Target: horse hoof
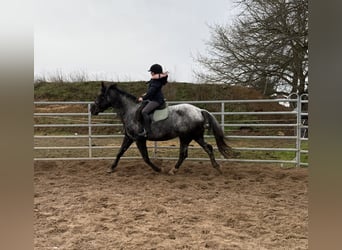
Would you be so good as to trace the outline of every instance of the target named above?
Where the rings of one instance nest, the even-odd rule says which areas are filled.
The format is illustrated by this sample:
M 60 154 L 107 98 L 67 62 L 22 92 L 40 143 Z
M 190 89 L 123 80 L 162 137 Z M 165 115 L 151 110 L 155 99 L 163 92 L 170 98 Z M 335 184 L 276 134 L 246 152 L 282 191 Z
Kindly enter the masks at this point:
M 214 168 L 219 172 L 219 174 L 223 175 L 221 174 L 223 174 L 222 170 L 220 166 Z
M 106 172 L 108 174 L 110 174 L 114 172 L 115 171 L 111 168 L 108 168 Z
M 172 169 L 167 173 L 170 175 L 176 175 L 174 174 L 178 171 L 176 169 Z

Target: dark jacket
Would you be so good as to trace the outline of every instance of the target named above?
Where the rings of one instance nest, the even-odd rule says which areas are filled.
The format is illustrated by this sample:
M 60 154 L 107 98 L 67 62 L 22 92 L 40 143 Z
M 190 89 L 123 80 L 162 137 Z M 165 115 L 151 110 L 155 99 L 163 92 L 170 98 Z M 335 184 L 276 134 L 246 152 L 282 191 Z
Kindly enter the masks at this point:
M 145 100 L 155 101 L 157 102 L 161 105 L 165 102 L 163 93 L 162 92 L 162 88 L 167 82 L 167 76 L 160 79 L 151 79 L 151 80 L 147 82 L 148 86 L 148 88 L 146 94 L 142 97 L 144 101 Z

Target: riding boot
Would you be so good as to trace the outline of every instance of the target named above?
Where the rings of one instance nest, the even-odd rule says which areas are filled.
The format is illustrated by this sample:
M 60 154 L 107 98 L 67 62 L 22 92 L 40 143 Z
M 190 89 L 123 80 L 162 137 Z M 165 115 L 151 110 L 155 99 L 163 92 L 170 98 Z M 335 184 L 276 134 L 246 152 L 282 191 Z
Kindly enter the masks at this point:
M 138 134 L 138 136 L 143 137 L 147 137 L 147 135 L 151 132 L 150 123 L 151 122 L 150 119 L 149 115 L 146 113 L 142 113 L 142 125 L 143 125 L 142 129 Z
M 144 112 L 142 113 L 143 119 L 143 125 L 148 135 L 149 134 L 151 133 L 151 120 L 149 114 L 148 114 Z

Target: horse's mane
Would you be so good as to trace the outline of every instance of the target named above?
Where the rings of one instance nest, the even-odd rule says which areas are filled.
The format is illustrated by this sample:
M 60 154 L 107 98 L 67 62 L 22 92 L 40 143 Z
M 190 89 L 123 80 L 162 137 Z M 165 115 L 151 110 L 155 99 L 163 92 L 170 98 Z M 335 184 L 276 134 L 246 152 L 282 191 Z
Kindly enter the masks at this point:
M 137 97 L 117 87 L 117 84 L 113 83 L 115 84 L 111 84 L 108 88 L 108 90 L 113 90 L 117 91 L 120 95 L 124 96 L 131 100 L 135 102 L 139 102 L 137 101 Z

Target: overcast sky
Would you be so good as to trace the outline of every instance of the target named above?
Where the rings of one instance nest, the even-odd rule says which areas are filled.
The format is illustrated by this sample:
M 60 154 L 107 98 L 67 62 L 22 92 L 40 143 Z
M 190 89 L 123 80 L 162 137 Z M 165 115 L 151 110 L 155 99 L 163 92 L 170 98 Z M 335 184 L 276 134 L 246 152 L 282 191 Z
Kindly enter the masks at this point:
M 44 0 L 35 0 L 34 55 L 35 76 L 42 75 L 46 77 L 59 71 L 66 75 L 76 72 L 85 72 L 91 78 L 95 80 L 132 81 L 149 79 L 148 69 L 151 64 L 158 63 L 170 72 L 170 80 L 189 82 L 196 82 L 192 70 L 199 67 L 194 59 L 195 54 L 205 52 L 205 42 L 210 36 L 210 29 L 207 25 L 218 24 L 224 24 L 231 21 L 236 10 L 232 0 L 110 0 L 60 0 L 56 1 Z

